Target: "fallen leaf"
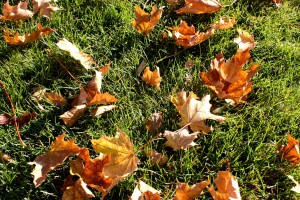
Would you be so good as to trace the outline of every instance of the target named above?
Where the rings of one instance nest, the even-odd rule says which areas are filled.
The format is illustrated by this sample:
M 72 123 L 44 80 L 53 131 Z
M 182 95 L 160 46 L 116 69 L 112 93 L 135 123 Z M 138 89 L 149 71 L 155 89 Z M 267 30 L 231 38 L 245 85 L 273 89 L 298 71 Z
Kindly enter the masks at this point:
M 75 160 L 77 161 L 70 161 L 71 170 L 70 171 L 72 175 L 76 175 L 80 177 L 87 185 L 96 189 L 101 192 L 108 188 L 112 183 L 112 179 L 108 178 L 106 178 L 102 172 L 105 164 L 109 163 L 109 156 L 99 156 L 93 159 L 90 159 L 90 157 L 89 152 L 87 148 L 85 148 L 80 151 L 79 157 Z M 84 163 L 83 165 L 82 161 L 83 159 Z
M 75 97 L 71 104 L 73 107 L 76 106 L 82 105 L 87 103 L 88 94 L 83 87 L 82 89 L 81 87 L 79 95 L 75 95 Z
M 103 173 L 107 176 L 111 178 L 120 177 L 126 177 L 130 175 L 137 167 L 139 160 L 136 156 L 133 150 L 133 146 L 128 136 L 122 131 L 118 130 L 115 137 L 111 137 L 103 136 L 96 140 L 91 140 L 94 150 L 98 153 L 102 153 L 110 155 L 111 159 L 109 163 L 104 166 Z
M 216 12 L 222 9 L 222 5 L 220 4 L 218 0 L 185 0 L 185 5 L 177 11 L 176 10 L 177 14 L 198 14 L 211 13 Z
M 75 106 L 70 110 L 65 112 L 65 113 L 59 116 L 59 118 L 63 120 L 64 124 L 68 127 L 71 127 L 78 119 L 78 118 L 82 116 L 83 114 L 87 109 L 87 105 L 83 104 L 84 105 Z
M 175 7 L 178 3 L 179 0 L 167 0 L 167 2 L 170 6 Z
M 107 92 L 103 93 L 100 93 L 96 94 L 93 96 L 88 98 L 87 101 L 87 105 L 104 104 L 106 104 L 115 102 L 119 101 L 115 98 L 116 97 L 112 95 Z
M 144 182 L 140 180 L 139 181 L 133 192 L 133 193 L 130 198 L 130 200 L 159 200 L 161 199 L 160 194 L 161 193 L 152 187 L 148 185 Z
M 91 56 L 87 54 L 86 54 L 81 51 L 73 44 L 69 41 L 67 39 L 63 38 L 63 39 L 59 41 L 56 45 L 62 50 L 69 52 L 71 56 L 72 57 L 80 62 L 83 67 L 88 70 L 92 67 L 90 66 L 96 63 L 95 62 Z
M 289 178 L 297 185 L 290 189 L 293 191 L 297 193 L 300 193 L 300 184 L 295 180 L 293 176 L 289 175 L 287 175 L 288 177 Z
M 12 157 L 8 155 L 3 153 L 0 151 L 0 163 L 14 163 L 15 162 L 12 158 Z
M 189 60 L 185 62 L 185 67 L 189 70 L 193 69 L 192 68 L 195 64 L 196 63 L 192 60 L 190 58 Z
M 111 64 L 111 62 L 107 62 L 109 63 L 104 66 L 98 69 L 99 72 L 101 72 L 101 76 L 104 77 L 110 68 Z
M 273 0 L 277 7 L 281 7 L 282 5 L 282 4 L 281 0 Z
M 217 185 L 218 191 L 215 190 L 213 186 L 209 187 L 209 189 L 208 189 L 212 196 L 214 200 L 229 200 L 227 199 L 234 200 L 241 200 L 241 197 L 238 184 L 236 177 L 232 176 L 229 171 L 220 171 L 218 172 L 218 176 L 214 181 L 214 183 Z
M 82 179 L 78 179 L 74 185 L 72 186 L 67 187 L 66 191 L 63 193 L 62 200 L 84 200 L 95 197 L 92 192 L 88 189 L 86 184 Z
M 135 11 L 136 20 L 134 21 L 132 21 L 132 25 L 136 28 L 138 32 L 144 34 L 144 35 L 148 35 L 158 23 L 162 15 L 163 9 L 165 7 L 160 7 L 158 10 L 156 5 L 152 6 L 151 17 L 149 17 L 149 14 L 144 11 L 138 6 L 135 7 Z
M 115 105 L 110 105 L 106 106 L 101 106 L 96 108 L 91 111 L 91 115 L 94 117 L 101 115 L 112 110 L 118 106 Z
M 43 98 L 46 91 L 46 89 L 42 88 L 34 88 L 34 92 L 32 96 L 32 99 L 38 102 L 41 102 Z
M 254 36 L 245 31 L 239 30 L 238 31 L 239 35 L 238 37 L 234 39 L 234 42 L 238 44 L 239 45 L 238 52 L 243 52 L 249 50 L 247 49 L 251 50 L 255 47 Z
M 35 14 L 29 10 L 28 11 L 27 5 L 28 7 L 28 1 L 23 1 L 25 2 L 20 1 L 17 5 L 13 6 L 10 6 L 9 4 L 9 0 L 7 0 L 5 4 L 2 9 L 3 16 L 1 16 L 1 19 L 4 20 L 16 20 L 14 21 L 22 20 L 26 20 L 30 18 Z
M 236 24 L 236 20 L 232 18 L 226 17 L 221 17 L 219 21 L 215 23 L 211 24 L 211 28 L 215 29 L 216 30 L 222 29 L 223 30 L 231 28 L 235 25 L 233 24 Z
M 13 121 L 11 116 L 7 114 L 1 114 L 0 117 L 0 124 L 3 125 L 7 124 L 11 124 Z
M 177 183 L 176 191 L 176 195 L 175 196 L 172 200 L 193 200 L 199 197 L 202 193 L 205 188 L 209 185 L 209 181 L 203 181 L 195 184 L 191 187 L 186 183 Z
M 152 113 L 148 119 L 147 123 L 146 124 L 146 128 L 150 133 L 154 133 L 155 132 L 159 130 L 157 129 L 159 129 L 161 125 L 163 120 L 162 117 L 162 113 L 160 112 L 156 113 Z
M 59 10 L 59 8 L 52 5 L 49 3 L 53 0 L 32 0 L 33 8 L 33 12 L 35 13 L 39 11 L 39 14 L 47 18 L 51 18 L 52 11 L 53 12 L 54 12 L 58 10 Z
M 176 39 L 175 44 L 182 46 L 184 46 L 184 48 L 189 48 L 197 45 L 203 42 L 209 38 L 215 33 L 215 29 L 212 28 L 204 32 L 195 31 L 195 27 L 192 25 L 193 26 L 188 26 L 188 24 L 184 21 L 181 20 L 180 23 L 179 27 L 178 27 L 175 26 L 168 29 L 175 31 L 174 32 L 172 35 L 170 32 L 170 35 L 175 41 Z
M 165 145 L 171 147 L 175 150 L 177 150 L 186 149 L 194 146 L 197 145 L 195 142 L 193 142 L 197 137 L 198 132 L 190 134 L 187 126 L 183 128 L 173 132 L 171 131 L 167 131 L 167 129 L 164 133 L 165 138 L 166 136 L 167 142 L 166 141 Z
M 227 119 L 224 117 L 215 115 L 210 112 L 210 109 L 212 105 L 209 103 L 210 99 L 210 95 L 207 95 L 203 97 L 201 101 L 197 100 L 193 92 L 190 92 L 189 95 L 183 105 L 177 106 L 179 105 L 174 104 L 179 112 L 181 116 L 182 121 L 178 123 L 180 126 L 184 126 L 189 125 L 191 129 L 195 132 L 200 131 L 204 133 L 208 133 L 213 129 L 205 124 L 205 120 L 210 119 L 215 120 L 219 122 L 222 122 Z
M 169 159 L 169 158 L 161 153 L 159 153 L 150 149 L 149 149 L 147 150 L 146 151 L 146 155 L 150 157 L 150 160 L 151 164 L 156 164 L 160 166 L 162 166 L 166 164 Z
M 37 156 L 33 162 L 29 162 L 28 164 L 31 165 L 35 165 L 35 168 L 31 174 L 34 175 L 34 180 L 33 182 L 36 188 L 37 187 L 46 179 L 46 174 L 57 167 L 58 166 L 62 164 L 66 158 L 72 155 L 77 154 L 80 152 L 80 148 L 75 144 L 73 139 L 65 141 L 64 140 L 64 139 L 66 135 L 64 134 L 60 134 L 51 145 L 50 147 L 50 151 L 44 154 Z
M 150 71 L 149 67 L 146 67 L 143 74 L 142 79 L 144 81 L 148 84 L 152 86 L 152 87 L 156 87 L 159 91 L 160 89 L 160 85 L 161 79 L 159 69 L 159 67 L 156 67 L 156 71 L 155 69 L 152 73 L 152 71 Z
M 16 119 L 17 122 L 19 127 L 22 127 L 27 124 L 32 120 L 36 118 L 36 113 L 34 112 L 30 113 L 26 113 L 22 115 Z M 2 125 L 6 124 L 10 125 L 14 125 L 14 121 L 13 117 L 7 114 L 1 114 L 0 117 L 0 124 Z
M 97 93 L 101 93 L 102 81 L 103 77 L 102 72 L 98 71 L 95 71 L 95 75 L 93 79 L 89 82 L 86 91 L 87 89 L 87 92 L 91 94 L 91 93 L 95 94 Z
M 31 43 L 47 35 L 51 34 L 54 30 L 48 27 L 44 27 L 43 29 L 42 25 L 38 24 L 38 30 L 31 33 L 19 36 L 19 34 L 17 33 L 13 36 L 11 36 L 11 32 L 8 30 L 4 30 L 4 38 L 7 43 L 13 45 L 22 45 Z
M 289 134 L 288 135 L 288 143 L 286 146 L 282 145 L 277 148 L 279 155 L 282 159 L 292 163 L 295 166 L 299 165 L 300 161 L 299 143 L 299 141 L 295 139 Z
M 44 95 L 47 99 L 51 101 L 54 105 L 59 107 L 69 104 L 66 101 L 60 94 L 52 92 L 48 93 L 49 92 L 45 92 Z

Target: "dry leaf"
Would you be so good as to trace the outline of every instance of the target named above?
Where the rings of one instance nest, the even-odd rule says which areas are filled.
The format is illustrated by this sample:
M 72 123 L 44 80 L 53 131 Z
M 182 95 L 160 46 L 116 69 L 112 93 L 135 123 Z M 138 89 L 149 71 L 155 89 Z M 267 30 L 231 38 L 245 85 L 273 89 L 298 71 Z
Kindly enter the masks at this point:
M 300 161 L 299 143 L 299 141 L 295 139 L 289 134 L 288 135 L 288 143 L 286 146 L 282 145 L 277 148 L 279 155 L 282 159 L 287 161 L 293 163 L 294 167 L 295 166 L 299 165 Z
M 32 17 L 34 13 L 29 10 L 28 11 L 27 5 L 28 7 L 28 1 L 23 1 L 25 2 L 20 1 L 17 5 L 13 6 L 10 6 L 9 4 L 9 0 L 7 0 L 5 4 L 2 9 L 3 16 L 1 16 L 1 19 L 4 20 L 16 20 L 14 21 L 22 20 L 26 20 Z
M 152 113 L 148 119 L 147 123 L 146 124 L 146 128 L 149 132 L 153 133 L 157 131 L 160 127 L 162 123 L 163 119 L 162 118 L 162 113 L 160 112 L 156 113 Z
M 92 57 L 88 54 L 86 54 L 81 51 L 73 44 L 66 39 L 64 37 L 63 39 L 59 41 L 56 45 L 62 50 L 69 52 L 71 56 L 72 57 L 80 62 L 83 67 L 88 70 L 91 68 L 91 65 L 95 64 L 95 63 Z
M 152 87 L 156 87 L 159 91 L 160 89 L 160 85 L 161 79 L 159 69 L 159 67 L 156 67 L 156 71 L 155 69 L 152 73 L 152 71 L 150 71 L 149 67 L 146 67 L 143 74 L 142 79 L 144 81 L 148 84 L 150 84 Z
M 190 60 L 186 61 L 184 66 L 189 70 L 193 69 L 192 68 L 195 64 L 195 62 L 193 60 L 189 59 Z
M 209 193 L 210 192 L 214 200 L 226 200 L 230 199 L 231 200 L 241 200 L 241 196 L 239 190 L 238 182 L 236 178 L 235 177 L 231 175 L 229 171 L 220 171 L 218 172 L 218 176 L 214 181 L 217 186 L 218 190 L 219 191 L 215 191 L 214 187 L 212 185 L 209 189 Z
M 0 151 L 0 163 L 14 163 L 15 162 L 12 158 L 12 157 L 8 155 L 3 153 Z
M 1 114 L 0 117 L 0 124 L 3 125 L 8 124 L 12 124 L 13 122 L 13 120 L 11 116 L 7 114 Z
M 82 88 L 80 89 L 80 93 L 79 95 L 75 95 L 75 97 L 71 104 L 73 107 L 76 106 L 82 105 L 87 103 L 88 94 L 87 93 L 84 88 Z
M 155 189 L 152 187 L 148 185 L 144 182 L 140 180 L 139 180 L 138 184 L 135 188 L 131 197 L 130 196 L 130 200 L 159 200 L 161 199 L 160 195 L 160 192 Z
M 104 166 L 103 173 L 107 176 L 111 178 L 118 177 L 127 177 L 137 168 L 137 164 L 139 161 L 134 152 L 132 143 L 129 138 L 125 133 L 120 130 L 118 130 L 115 137 L 111 137 L 103 136 L 96 140 L 91 140 L 94 150 L 98 153 L 103 153 L 111 156 L 110 162 Z
M 10 31 L 8 30 L 4 30 L 4 38 L 7 43 L 13 45 L 22 45 L 31 43 L 43 37 L 52 33 L 54 31 L 50 28 L 48 27 L 44 27 L 43 29 L 42 25 L 38 24 L 38 30 L 31 33 L 19 36 L 19 35 L 17 32 L 14 36 L 10 36 L 12 35 Z
M 149 17 L 149 14 L 144 11 L 138 6 L 135 7 L 136 13 L 135 11 L 136 20 L 134 21 L 132 21 L 132 25 L 136 28 L 138 32 L 144 34 L 144 35 L 148 35 L 158 23 L 161 17 L 163 10 L 164 7 L 160 7 L 158 10 L 156 5 L 152 6 L 151 17 Z
M 169 159 L 169 158 L 161 153 L 159 153 L 150 149 L 149 148 L 146 152 L 146 155 L 150 157 L 150 160 L 151 164 L 156 164 L 160 166 L 162 166 L 167 163 L 167 162 Z
M 83 104 L 84 105 L 75 106 L 70 110 L 65 112 L 65 113 L 59 116 L 59 118 L 63 120 L 64 124 L 68 127 L 70 127 L 77 121 L 79 117 L 83 115 L 83 114 L 87 109 L 87 105 Z
M 243 52 L 248 50 L 252 50 L 255 47 L 254 36 L 249 34 L 248 32 L 240 30 L 238 30 L 239 35 L 238 37 L 234 39 L 234 42 L 238 44 L 239 46 L 238 52 Z
M 66 101 L 60 94 L 52 92 L 51 93 L 45 92 L 44 95 L 47 99 L 51 101 L 54 105 L 59 107 L 69 104 Z
M 167 0 L 167 2 L 170 6 L 175 7 L 178 3 L 179 0 Z
M 205 121 L 206 119 L 210 119 L 215 120 L 219 122 L 222 122 L 227 119 L 224 117 L 215 115 L 210 112 L 210 109 L 212 105 L 209 103 L 210 99 L 210 95 L 207 95 L 203 97 L 201 101 L 198 100 L 197 101 L 193 92 L 190 92 L 188 97 L 183 105 L 179 106 L 175 104 L 174 104 L 179 112 L 181 116 L 182 120 L 179 124 L 180 126 L 184 126 L 189 125 L 191 129 L 195 132 L 200 131 L 204 133 L 208 133 L 213 129 L 210 127 L 206 126 Z
M 19 127 L 22 127 L 27 124 L 32 120 L 36 118 L 36 116 L 37 116 L 35 112 L 31 112 L 33 113 L 26 113 L 22 115 L 16 119 L 17 122 Z M 1 114 L 0 117 L 0 124 L 2 125 L 6 124 L 10 125 L 14 125 L 14 121 L 13 117 L 7 114 Z
M 293 191 L 297 193 L 300 193 L 300 184 L 295 180 L 293 176 L 289 175 L 287 175 L 288 177 L 289 178 L 297 185 L 290 189 Z
M 282 4 L 281 0 L 273 0 L 277 7 L 281 7 L 282 5 Z
M 67 187 L 66 191 L 63 193 L 62 200 L 84 200 L 95 197 L 92 192 L 88 189 L 86 184 L 82 179 L 78 179 L 74 185 L 72 186 Z
M 91 111 L 91 115 L 94 117 L 98 116 L 110 111 L 111 110 L 112 110 L 118 106 L 115 105 L 110 105 L 106 106 L 101 106 L 96 108 Z
M 181 20 L 180 23 L 179 27 L 178 27 L 175 26 L 168 29 L 175 31 L 174 32 L 172 35 L 170 32 L 170 35 L 175 41 L 176 39 L 175 44 L 183 46 L 186 48 L 189 48 L 197 45 L 201 43 L 209 38 L 213 35 L 214 35 L 215 29 L 212 28 L 204 32 L 195 31 L 195 27 L 192 25 L 193 26 L 188 26 L 188 24 L 184 21 Z
M 165 144 L 167 146 L 171 147 L 175 150 L 177 150 L 186 149 L 194 146 L 197 145 L 197 144 L 193 142 L 197 137 L 197 132 L 190 134 L 187 126 L 174 132 L 165 130 L 164 135 L 166 137 L 167 141 Z
M 177 11 L 176 10 L 177 14 L 198 14 L 211 13 L 216 12 L 222 9 L 222 5 L 220 4 L 218 0 L 185 0 L 185 5 Z
M 115 102 L 119 101 L 115 98 L 116 97 L 112 95 L 107 92 L 103 93 L 100 93 L 96 94 L 93 96 L 88 98 L 87 101 L 87 105 L 104 104 L 106 104 Z
M 223 29 L 221 30 L 232 28 L 236 23 L 235 19 L 227 17 L 221 17 L 219 21 L 215 23 L 211 24 L 211 28 L 215 29 L 216 30 Z
M 203 190 L 209 185 L 209 181 L 204 181 L 197 183 L 191 187 L 186 183 L 177 183 L 176 192 L 176 196 L 171 200 L 193 200 L 197 198 L 201 195 Z
M 108 64 L 107 64 L 104 66 L 98 69 L 99 72 L 101 72 L 101 76 L 104 77 L 110 68 L 111 63 L 109 60 Z
M 50 149 L 51 150 L 46 153 L 36 157 L 34 161 L 27 164 L 31 165 L 35 165 L 34 171 L 30 174 L 34 175 L 34 180 L 33 182 L 36 188 L 37 187 L 46 179 L 46 174 L 57 167 L 58 166 L 62 164 L 66 158 L 72 155 L 77 154 L 80 152 L 80 148 L 75 144 L 73 139 L 65 141 L 64 140 L 64 139 L 66 135 L 64 134 L 60 134 L 51 145 Z
M 112 179 L 108 178 L 106 178 L 102 172 L 103 170 L 103 166 L 108 163 L 109 163 L 109 156 L 100 156 L 93 159 L 90 159 L 89 150 L 85 148 L 80 151 L 80 155 L 81 159 L 79 157 L 75 160 L 77 161 L 70 161 L 71 170 L 70 171 L 72 175 L 76 175 L 78 176 L 89 186 L 94 188 L 101 192 L 108 188 L 112 183 Z M 84 165 L 82 161 L 82 159 L 84 161 Z
M 51 0 L 32 0 L 33 8 L 33 12 L 35 13 L 39 11 L 39 14 L 47 18 L 51 18 L 52 11 L 53 12 L 54 12 L 58 10 L 59 10 L 59 8 L 54 6 L 50 4 Z

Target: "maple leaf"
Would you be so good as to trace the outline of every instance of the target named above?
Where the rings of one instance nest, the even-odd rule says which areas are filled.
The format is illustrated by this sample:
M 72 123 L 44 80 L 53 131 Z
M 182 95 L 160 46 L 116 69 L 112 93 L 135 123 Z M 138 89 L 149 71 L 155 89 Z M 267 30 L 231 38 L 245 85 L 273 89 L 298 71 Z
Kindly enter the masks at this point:
M 102 174 L 103 168 L 103 166 L 108 163 L 109 163 L 109 156 L 100 156 L 93 159 L 90 159 L 89 150 L 85 148 L 81 150 L 79 155 L 81 158 L 80 160 L 79 156 L 75 161 L 70 161 L 71 170 L 70 171 L 72 175 L 76 175 L 80 177 L 85 183 L 101 192 L 108 188 L 112 183 L 112 179 L 108 178 L 105 178 L 103 172 Z M 84 161 L 84 165 L 83 166 L 82 160 Z
M 159 90 L 160 90 L 160 86 L 161 78 L 160 76 L 159 67 L 156 67 L 156 71 L 155 69 L 152 73 L 152 71 L 150 71 L 149 67 L 146 67 L 143 74 L 142 79 L 144 81 L 148 84 L 149 84 L 154 87 L 155 87 Z
M 216 30 L 222 29 L 223 30 L 231 28 L 235 25 L 233 24 L 236 24 L 236 20 L 232 18 L 226 17 L 221 17 L 219 21 L 210 25 L 211 27 L 212 28 Z
M 300 193 L 300 184 L 295 180 L 293 176 L 289 175 L 287 175 L 288 177 L 289 178 L 297 185 L 290 189 L 293 191 L 297 193 Z
M 160 7 L 158 10 L 156 5 L 152 6 L 151 17 L 149 17 L 149 14 L 144 11 L 138 6 L 135 7 L 135 11 L 136 20 L 134 21 L 132 21 L 132 25 L 136 28 L 138 32 L 144 34 L 144 35 L 148 35 L 158 23 L 162 15 L 163 9 L 165 7 Z
M 84 200 L 95 197 L 92 192 L 88 189 L 86 184 L 82 179 L 78 179 L 75 183 L 74 185 L 67 187 L 65 192 L 63 193 L 62 200 Z
M 46 179 L 46 174 L 57 167 L 58 166 L 62 164 L 66 158 L 72 155 L 77 154 L 80 152 L 80 148 L 75 144 L 73 139 L 65 141 L 64 140 L 64 139 L 66 135 L 64 134 L 60 134 L 51 145 L 50 147 L 50 151 L 46 153 L 36 157 L 34 161 L 27 164 L 31 165 L 35 165 L 35 168 L 31 174 L 34 175 L 34 180 L 33 182 L 36 188 L 37 187 Z
M 218 174 L 218 176 L 214 181 L 218 188 L 218 192 L 217 190 L 216 192 L 213 186 L 209 187 L 209 191 L 211 194 L 214 200 L 229 200 L 227 199 L 236 200 L 241 200 L 241 196 L 239 190 L 238 182 L 236 178 L 235 177 L 231 175 L 229 171 L 219 171 Z
M 204 189 L 209 185 L 209 181 L 203 181 L 195 184 L 191 187 L 186 183 L 177 183 L 176 191 L 176 195 L 175 196 L 172 200 L 193 200 L 199 197 Z
M 282 145 L 277 148 L 279 155 L 282 159 L 287 161 L 293 163 L 294 167 L 295 166 L 299 165 L 300 161 L 299 143 L 299 141 L 294 138 L 289 134 L 288 135 L 288 143 L 286 146 Z
M 216 12 L 222 9 L 222 5 L 220 4 L 218 0 L 185 0 L 185 6 L 176 11 L 178 15 L 179 14 L 198 14 L 211 13 Z
M 173 34 L 169 33 L 169 34 L 175 41 L 176 39 L 175 44 L 180 45 L 185 47 L 183 48 L 189 48 L 197 45 L 201 43 L 209 38 L 213 35 L 214 35 L 215 29 L 210 29 L 205 32 L 203 32 L 195 31 L 195 27 L 192 25 L 193 26 L 188 26 L 188 25 L 185 21 L 181 20 L 180 23 L 179 27 L 178 27 L 175 26 L 168 29 L 175 31 L 174 32 Z
M 161 193 L 152 187 L 148 185 L 144 182 L 140 180 L 139 181 L 133 192 L 133 193 L 130 198 L 130 200 L 159 200 L 161 199 L 160 194 Z
M 88 70 L 92 67 L 90 66 L 96 63 L 95 62 L 91 56 L 87 54 L 86 54 L 81 51 L 73 44 L 69 41 L 67 39 L 63 38 L 63 39 L 59 41 L 59 42 L 55 44 L 62 50 L 69 52 L 71 56 L 72 57 L 80 62 L 83 67 Z
M 54 6 L 50 4 L 51 0 L 32 0 L 33 8 L 33 12 L 35 13 L 39 11 L 39 14 L 47 18 L 51 18 L 52 11 L 53 12 L 54 12 L 58 10 L 59 10 L 59 8 Z
M 13 6 L 10 6 L 9 4 L 9 0 L 7 0 L 5 4 L 2 9 L 3 16 L 1 16 L 1 19 L 4 20 L 16 20 L 14 21 L 22 20 L 26 20 L 30 18 L 35 14 L 29 10 L 28 11 L 27 5 L 28 7 L 28 1 L 23 1 L 25 2 L 20 1 L 17 5 Z
M 197 145 L 197 144 L 193 142 L 197 137 L 198 132 L 190 134 L 187 126 L 183 128 L 173 132 L 165 130 L 164 135 L 166 137 L 167 141 L 165 144 L 167 146 L 171 147 L 175 150 L 186 149 L 194 146 Z
M 210 112 L 211 104 L 209 103 L 210 99 L 210 95 L 207 95 L 203 97 L 201 101 L 196 100 L 195 96 L 193 92 L 190 92 L 189 95 L 183 105 L 179 106 L 175 105 L 181 116 L 182 120 L 182 121 L 178 123 L 180 126 L 184 126 L 189 125 L 190 127 L 194 132 L 201 131 L 204 133 L 208 133 L 213 129 L 210 127 L 206 126 L 205 121 L 206 119 L 210 119 L 215 120 L 219 122 L 223 122 L 227 118 L 220 116 L 215 115 L 211 113 Z
M 48 27 L 44 27 L 43 29 L 42 25 L 38 24 L 38 30 L 34 31 L 34 32 L 23 35 L 20 36 L 17 32 L 14 36 L 11 36 L 11 32 L 8 30 L 4 30 L 4 38 L 7 43 L 13 45 L 22 45 L 31 43 L 47 35 L 51 34 L 54 30 Z
M 117 107 L 116 105 L 109 105 L 107 106 L 101 106 L 96 108 L 91 111 L 91 115 L 94 117 L 101 115 Z
M 45 92 L 44 94 L 47 99 L 51 101 L 54 105 L 59 107 L 62 106 L 69 104 L 66 101 L 60 94 L 52 92 L 48 93 L 49 92 Z
M 98 93 L 92 96 L 90 96 L 87 100 L 87 105 L 104 104 L 106 104 L 115 102 L 119 101 L 115 98 L 116 97 L 112 95 L 107 92 L 103 93 Z
M 169 158 L 161 153 L 159 153 L 150 149 L 146 150 L 148 151 L 145 151 L 147 156 L 151 157 L 150 158 L 151 165 L 152 164 L 156 164 L 160 166 L 162 166 L 167 163 L 167 162 Z
M 156 113 L 152 113 L 148 119 L 147 123 L 146 124 L 146 129 L 150 132 L 152 133 L 157 131 L 160 127 L 162 123 L 163 119 L 162 118 L 162 113 L 160 112 Z

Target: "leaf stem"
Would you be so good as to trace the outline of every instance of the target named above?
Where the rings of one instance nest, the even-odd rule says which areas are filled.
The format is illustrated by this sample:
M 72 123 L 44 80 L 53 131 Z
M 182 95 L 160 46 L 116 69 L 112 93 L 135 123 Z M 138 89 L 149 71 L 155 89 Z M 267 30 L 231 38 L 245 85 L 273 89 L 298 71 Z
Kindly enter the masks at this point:
M 23 141 L 21 137 L 21 135 L 19 131 L 19 127 L 17 121 L 15 109 L 12 101 L 8 92 L 5 87 L 4 83 L 1 80 L 0 83 L 1 87 L 2 85 L 3 90 L 7 97 L 10 103 L 10 106 L 13 113 L 14 127 L 15 125 L 16 132 L 20 142 L 23 147 L 26 147 L 26 145 Z

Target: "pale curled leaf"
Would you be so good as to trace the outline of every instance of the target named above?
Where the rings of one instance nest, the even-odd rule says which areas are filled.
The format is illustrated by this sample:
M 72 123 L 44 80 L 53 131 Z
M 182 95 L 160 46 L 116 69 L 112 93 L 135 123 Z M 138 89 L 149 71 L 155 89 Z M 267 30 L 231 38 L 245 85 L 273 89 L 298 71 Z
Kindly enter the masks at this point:
M 73 186 L 71 186 L 67 187 L 66 191 L 63 193 L 62 200 L 84 200 L 95 197 L 92 192 L 88 189 L 86 184 L 80 177 Z
M 15 162 L 13 158 L 12 157 L 8 155 L 3 153 L 0 151 L 0 163 L 14 163 Z
M 64 124 L 68 127 L 70 127 L 77 121 L 79 117 L 81 117 L 86 110 L 87 110 L 87 106 L 84 104 L 78 106 L 74 106 L 71 110 L 67 111 L 63 114 L 58 117 L 63 120 Z
M 140 180 L 139 181 L 133 192 L 133 193 L 130 198 L 130 200 L 160 200 L 160 192 L 155 189 L 152 187 L 148 185 L 144 182 Z
M 221 17 L 219 21 L 215 23 L 211 24 L 211 28 L 216 29 L 214 30 L 224 29 L 222 30 L 231 28 L 235 25 L 233 24 L 236 24 L 236 20 L 233 18 L 225 17 Z
M 198 144 L 194 143 L 196 142 L 192 142 L 197 138 L 197 133 L 194 133 L 190 134 L 187 126 L 183 128 L 173 132 L 165 130 L 164 135 L 166 137 L 167 141 L 165 144 L 167 146 L 171 147 L 175 150 L 186 149 L 194 146 Z
M 101 106 L 96 108 L 91 111 L 91 115 L 94 117 L 101 115 L 112 110 L 118 106 L 115 105 L 110 105 L 106 106 Z
M 203 181 L 195 184 L 191 187 L 186 183 L 177 183 L 176 190 L 176 194 L 174 198 L 171 200 L 193 200 L 199 197 L 202 193 L 205 188 L 209 185 L 209 181 Z
M 1 19 L 4 20 L 16 20 L 14 21 L 22 20 L 26 20 L 32 17 L 34 13 L 29 10 L 28 11 L 27 5 L 28 7 L 28 1 L 23 1 L 25 2 L 20 1 L 17 5 L 13 6 L 10 6 L 9 4 L 9 0 L 7 0 L 5 4 L 2 9 L 3 16 L 1 16 Z

